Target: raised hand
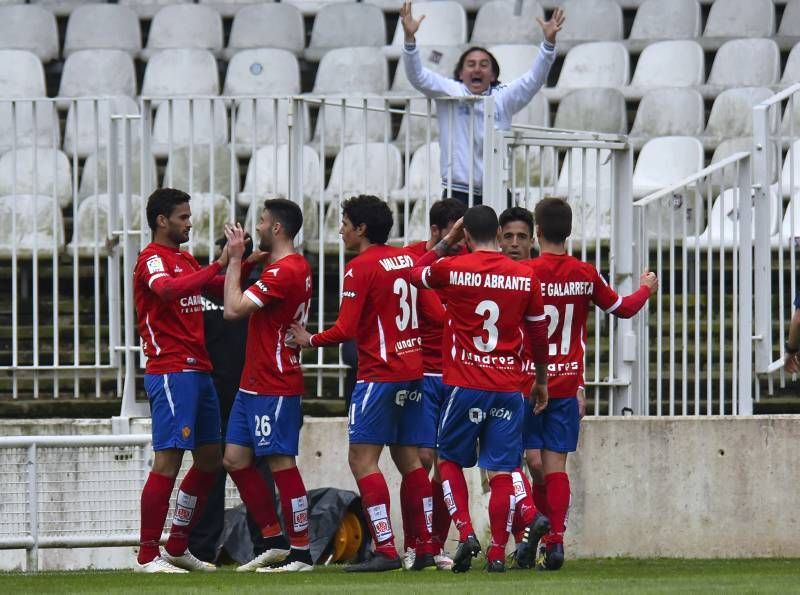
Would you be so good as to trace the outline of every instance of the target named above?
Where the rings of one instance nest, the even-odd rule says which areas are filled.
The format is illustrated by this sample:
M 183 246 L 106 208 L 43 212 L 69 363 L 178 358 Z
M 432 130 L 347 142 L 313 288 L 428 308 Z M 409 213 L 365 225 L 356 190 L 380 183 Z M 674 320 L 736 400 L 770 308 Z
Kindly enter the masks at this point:
M 404 1 L 404 2 L 400 10 L 400 21 L 401 21 L 405 36 L 405 41 L 409 43 L 415 43 L 415 35 L 426 15 L 421 16 L 415 20 L 412 14 L 411 1 Z
M 245 234 L 244 230 L 238 222 L 234 225 L 228 224 L 225 225 L 225 234 L 227 241 L 226 247 L 228 259 L 241 259 L 245 250 Z
M 557 34 L 561 29 L 565 20 L 564 12 L 562 8 L 558 7 L 554 11 L 550 19 L 546 22 L 538 16 L 536 19 L 543 32 L 545 40 L 552 44 L 555 44 Z
M 658 290 L 659 284 L 657 277 L 653 272 L 646 271 L 641 274 L 640 279 L 640 286 L 644 286 L 648 287 L 651 296 L 656 294 Z

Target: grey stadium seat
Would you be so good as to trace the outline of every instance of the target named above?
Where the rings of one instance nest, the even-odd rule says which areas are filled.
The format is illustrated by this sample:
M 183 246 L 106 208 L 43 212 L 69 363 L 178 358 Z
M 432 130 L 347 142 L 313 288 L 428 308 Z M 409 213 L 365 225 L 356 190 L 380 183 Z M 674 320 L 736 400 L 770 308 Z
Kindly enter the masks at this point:
M 167 6 L 157 12 L 152 21 L 149 32 L 147 46 L 141 53 L 142 59 L 148 59 L 157 51 L 165 49 L 180 48 L 193 48 L 210 50 L 217 55 L 221 54 L 223 46 L 223 35 L 222 20 L 219 14 L 210 7 L 190 4 Z
M 690 87 L 702 85 L 705 77 L 705 66 L 704 53 L 700 45 L 696 41 L 690 40 L 659 41 L 647 46 L 641 54 L 638 60 L 636 69 L 629 87 L 622 90 L 627 97 L 641 97 L 643 93 L 653 88 L 676 87 Z
M 775 7 L 772 0 L 717 0 L 712 4 L 701 43 L 707 49 L 714 49 L 719 47 L 726 38 L 765 37 L 771 37 L 775 32 Z
M 87 158 L 82 169 L 78 197 L 79 203 L 91 196 L 108 192 L 108 155 L 106 149 L 102 149 L 97 153 L 90 154 Z M 130 172 L 131 192 L 139 195 L 141 186 L 141 151 L 133 151 L 130 163 Z M 157 179 L 156 159 L 151 154 L 148 161 L 148 178 L 155 183 Z M 123 160 L 122 155 L 118 153 L 117 161 L 118 175 L 118 180 L 122 180 L 123 170 Z
M 636 13 L 629 38 L 627 42 L 631 51 L 640 51 L 649 43 L 655 40 L 667 40 L 690 39 L 698 38 L 701 34 L 702 28 L 701 8 L 697 0 L 670 0 L 666 2 L 662 0 L 646 0 L 639 8 Z
M 575 46 L 568 53 L 563 64 L 556 87 L 544 91 L 549 98 L 557 98 L 562 96 L 571 89 L 590 87 L 609 87 L 618 88 L 628 85 L 630 78 L 630 61 L 628 53 L 624 45 L 619 42 L 594 42 Z
M 61 209 L 52 196 L 19 194 L 15 195 L 0 196 L 0 256 L 10 257 L 15 249 L 18 258 L 31 258 L 35 252 L 38 257 L 48 257 L 61 251 L 64 244 L 64 227 Z M 12 220 L 16 227 L 16 236 L 12 232 Z
M 701 143 L 697 138 L 689 137 L 670 136 L 651 139 L 644 145 L 637 159 L 632 180 L 633 194 L 634 198 L 639 198 L 664 188 L 685 178 L 702 169 L 704 164 L 704 151 Z
M 725 42 L 717 52 L 707 82 L 707 87 L 701 90 L 705 96 L 716 96 L 723 88 L 753 86 L 769 86 L 777 84 L 780 76 L 780 52 L 776 43 L 770 39 L 738 39 Z
M 150 19 L 161 9 L 166 6 L 170 5 L 191 3 L 193 0 L 118 0 L 118 4 L 127 6 L 139 15 L 140 18 Z
M 800 39 L 800 0 L 790 0 L 786 5 L 783 13 L 776 37 L 774 38 L 782 50 L 790 50 Z
M 18 49 L 31 51 L 44 63 L 51 61 L 58 58 L 59 48 L 58 32 L 55 17 L 51 12 L 38 6 L 28 5 L 13 5 L 9 6 L 0 6 L 0 49 Z
M 108 142 L 108 130 L 111 114 L 139 115 L 139 105 L 133 98 L 126 96 L 117 97 L 95 100 L 84 99 L 70 104 L 67 116 L 64 134 L 63 150 L 71 157 L 75 154 L 79 157 L 84 157 L 106 146 Z M 131 141 L 136 148 L 140 138 L 140 127 L 138 119 L 131 125 Z
M 86 49 L 116 49 L 125 51 L 136 57 L 141 50 L 142 46 L 141 31 L 138 17 L 131 9 L 125 6 L 110 4 L 93 4 L 79 7 L 72 12 L 68 20 L 64 45 L 64 56 L 68 57 L 73 52 Z
M 283 2 L 293 5 L 300 9 L 303 15 L 316 15 L 324 6 L 336 3 L 351 3 L 357 0 L 283 0 Z
M 465 9 L 459 4 L 451 0 L 441 0 L 432 2 L 415 2 L 414 7 L 415 16 L 425 15 L 426 19 L 415 36 L 419 45 L 446 45 L 457 46 L 467 44 L 467 21 Z M 399 57 L 402 51 L 404 36 L 402 24 L 398 21 L 391 45 L 384 48 L 386 55 L 393 58 Z
M 537 0 L 524 0 L 522 4 L 522 13 L 518 16 L 513 14 L 515 0 L 493 0 L 483 4 L 480 8 L 476 17 L 471 39 L 471 43 L 484 46 L 494 44 L 532 44 L 539 43 L 542 38 L 541 28 L 536 21 L 536 17 L 544 18 L 544 11 Z
M 145 96 L 200 95 L 217 95 L 219 91 L 219 76 L 215 59 L 211 53 L 206 50 L 196 49 L 169 49 L 158 52 L 152 56 L 145 71 L 141 94 Z
M 62 208 L 70 204 L 72 197 L 72 169 L 69 161 L 64 153 L 57 149 L 38 147 L 28 147 L 7 152 L 0 158 L 0 195 L 25 194 L 55 196 Z
M 36 4 L 50 11 L 57 16 L 66 16 L 68 15 L 79 6 L 97 2 L 97 0 L 30 0 L 30 4 Z
M 250 205 L 253 201 L 260 202 L 268 198 L 289 197 L 289 147 L 285 143 L 276 147 L 273 145 L 260 147 L 251 158 L 248 164 L 244 187 L 237 199 L 238 204 L 245 206 Z M 321 187 L 321 180 L 320 159 L 312 147 L 305 145 L 303 149 L 303 196 L 309 199 L 318 200 Z
M 763 87 L 744 87 L 742 88 L 728 89 L 718 95 L 712 106 L 703 141 L 706 148 L 714 148 L 724 139 L 736 137 L 743 137 L 752 135 L 753 107 L 773 95 L 770 89 Z M 777 131 L 777 110 L 773 110 L 776 114 L 775 121 L 771 124 L 771 130 Z
M 172 109 L 170 114 L 170 103 L 164 101 L 158 106 L 154 117 L 151 144 L 153 154 L 159 157 L 169 156 L 170 144 L 173 152 L 179 147 L 185 147 L 191 144 L 197 149 L 212 144 L 217 146 L 226 144 L 228 140 L 228 128 L 227 113 L 222 100 L 198 99 L 192 101 L 184 99 L 176 99 L 171 102 Z
M 604 88 L 587 88 L 573 90 L 565 96 L 559 104 L 553 128 L 562 129 L 592 131 L 623 134 L 627 133 L 627 115 L 624 97 L 621 92 L 616 89 Z
M 137 96 L 135 68 L 132 57 L 127 53 L 119 50 L 101 49 L 81 50 L 70 55 L 65 62 L 58 93 L 60 97 L 104 96 L 124 95 L 132 97 Z
M 276 0 L 198 0 L 199 4 L 212 8 L 223 17 L 234 17 L 242 8 L 254 5 L 257 3 L 266 4 L 274 2 Z
M 780 87 L 788 87 L 800 81 L 800 42 L 794 46 L 788 56 L 780 83 Z
M 228 47 L 225 51 L 225 55 L 229 60 L 233 54 L 241 49 L 270 48 L 284 49 L 292 52 L 297 55 L 301 54 L 305 45 L 305 28 L 302 14 L 299 9 L 289 4 L 281 3 L 279 4 L 259 4 L 244 7 L 237 13 L 232 25 Z
M 578 43 L 593 41 L 614 41 L 623 39 L 623 22 L 622 11 L 618 4 L 610 0 L 564 0 L 562 5 L 567 16 L 563 29 L 558 35 L 558 52 L 566 51 Z
M 691 136 L 698 137 L 702 135 L 705 127 L 704 103 L 701 95 L 697 90 L 689 88 L 676 88 L 672 89 L 654 89 L 644 94 L 640 102 L 630 134 L 630 139 L 635 148 L 640 148 L 649 138 L 664 136 Z
M 371 47 L 382 48 L 386 42 L 385 23 L 383 13 L 378 7 L 364 4 L 335 4 L 323 7 L 315 18 L 309 46 L 303 54 L 306 59 L 312 61 L 319 61 L 326 52 L 332 49 L 346 47 Z

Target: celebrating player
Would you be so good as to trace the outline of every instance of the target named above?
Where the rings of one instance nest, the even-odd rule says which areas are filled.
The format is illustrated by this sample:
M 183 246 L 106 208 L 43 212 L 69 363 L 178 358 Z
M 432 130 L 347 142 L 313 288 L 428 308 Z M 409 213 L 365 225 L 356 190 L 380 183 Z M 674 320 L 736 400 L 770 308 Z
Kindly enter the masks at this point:
M 584 416 L 583 377 L 587 318 L 592 302 L 608 313 L 621 318 L 630 318 L 642 308 L 649 297 L 657 293 L 658 283 L 655 274 L 646 272 L 641 275 L 640 288 L 630 296 L 620 297 L 605 282 L 594 267 L 567 254 L 565 243 L 571 233 L 572 213 L 569 205 L 564 199 L 551 197 L 537 203 L 534 213 L 536 238 L 540 248 L 540 256 L 527 262 L 541 282 L 542 294 L 548 319 L 549 383 L 549 403 L 540 416 L 527 415 L 524 424 L 524 446 L 527 463 L 534 481 L 533 496 L 536 506 L 547 515 L 551 523 L 551 531 L 541 539 L 538 567 L 549 570 L 558 570 L 564 563 L 563 537 L 570 498 L 570 487 L 566 467 L 567 454 L 577 449 L 580 420 Z M 515 260 L 526 260 L 530 253 L 533 228 L 528 212 L 517 207 L 508 210 L 502 215 L 501 242 L 505 253 Z M 523 548 L 517 550 L 517 561 L 522 566 L 530 565 L 534 552 Z
M 432 507 L 430 479 L 419 458 L 418 446 L 425 443 L 422 433 L 422 355 L 418 326 L 417 289 L 409 284 L 413 259 L 402 249 L 385 245 L 393 223 L 392 213 L 387 204 L 375 196 L 361 195 L 343 201 L 341 235 L 346 248 L 360 252 L 345 267 L 339 316 L 333 327 L 312 336 L 297 323 L 292 328 L 297 344 L 317 348 L 355 338 L 358 350 L 358 379 L 352 398 L 349 414 L 349 464 L 360 491 L 364 510 L 375 544 L 374 556 L 364 562 L 347 566 L 347 571 L 381 571 L 401 568 L 401 562 L 396 550 L 390 518 L 390 500 L 388 487 L 377 463 L 384 446 L 389 444 L 392 457 L 405 482 L 407 500 L 402 508 L 414 533 L 416 554 L 413 570 L 435 565 L 433 555 L 437 552 L 431 538 L 429 525 Z
M 430 98 L 450 97 L 467 97 L 477 95 L 493 96 L 495 104 L 495 126 L 501 130 L 510 129 L 512 116 L 529 104 L 533 97 L 546 82 L 547 76 L 556 56 L 555 47 L 556 36 L 565 21 L 562 8 L 556 8 L 550 20 L 545 22 L 537 17 L 545 38 L 529 72 L 507 85 L 502 85 L 499 80 L 500 70 L 498 62 L 489 51 L 481 47 L 471 47 L 462 54 L 455 68 L 453 81 L 423 67 L 416 43 L 415 35 L 425 17 L 413 18 L 411 1 L 405 1 L 400 10 L 400 17 L 405 37 L 403 63 L 408 80 L 414 88 Z M 440 166 L 445 198 L 448 184 L 452 187 L 452 196 L 468 204 L 471 197 L 477 205 L 481 202 L 483 171 L 482 153 L 483 135 L 483 102 L 475 103 L 475 119 L 471 120 L 469 110 L 463 109 L 463 105 L 453 101 L 437 101 L 437 113 L 441 151 Z M 474 121 L 474 147 L 471 143 L 470 127 Z M 448 155 L 452 135 L 453 156 Z M 448 180 L 448 170 L 452 165 L 452 180 Z M 473 197 L 469 196 L 470 186 L 471 172 Z
M 520 394 L 522 337 L 519 329 L 524 326 L 534 359 L 537 376 L 532 395 L 538 412 L 547 405 L 547 360 L 545 319 L 539 283 L 529 267 L 512 261 L 501 254 L 497 243 L 498 221 L 495 212 L 488 205 L 469 208 L 463 219 L 463 232 L 470 254 L 439 259 L 432 265 L 413 269 L 412 281 L 422 287 L 439 290 L 447 303 L 448 346 L 443 355 L 443 382 L 452 388 L 439 426 L 438 447 L 439 466 L 446 502 L 459 533 L 459 545 L 453 560 L 455 572 L 465 572 L 481 548 L 473 530 L 468 504 L 468 492 L 462 468 L 474 466 L 477 461 L 488 473 L 491 492 L 489 507 L 491 542 L 487 555 L 489 572 L 505 571 L 505 548 L 515 500 L 511 473 L 518 468 L 522 444 L 523 399 Z M 537 539 L 550 527 L 545 517 L 538 513 L 530 529 Z M 458 224 L 434 250 L 443 255 L 461 232 Z M 481 453 L 475 455 L 479 440 Z
M 240 282 L 240 266 L 245 247 L 245 234 L 241 226 L 226 226 L 230 263 L 226 273 L 224 291 L 224 313 L 226 319 L 238 319 L 250 316 L 245 361 L 238 392 L 229 419 L 223 464 L 236 485 L 249 513 L 259 526 L 264 537 L 266 550 L 253 560 L 239 567 L 238 571 L 277 572 L 309 571 L 314 568 L 309 549 L 307 493 L 296 463 L 302 418 L 301 403 L 304 384 L 298 348 L 286 345 L 286 336 L 292 323 L 305 324 L 312 294 L 311 269 L 303 256 L 295 251 L 293 240 L 303 224 L 302 210 L 294 203 L 285 199 L 266 200 L 257 228 L 261 251 L 269 253 L 269 261 L 258 280 L 242 293 Z M 279 493 L 289 541 L 282 532 L 272 500 L 271 491 L 254 465 L 254 454 L 266 457 Z
M 228 253 L 224 250 L 219 260 L 202 269 L 191 253 L 180 250 L 180 245 L 188 241 L 191 224 L 190 195 L 178 190 L 163 187 L 152 193 L 148 199 L 146 210 L 148 224 L 153 234 L 153 241 L 141 251 L 134 269 L 134 296 L 142 347 L 147 358 L 145 384 L 151 407 L 154 459 L 152 468 L 142 492 L 140 542 L 136 571 L 148 573 L 180 573 L 188 570 L 215 571 L 216 567 L 193 556 L 187 549 L 189 532 L 201 514 L 207 495 L 213 484 L 220 466 L 220 415 L 218 399 L 210 374 L 211 364 L 205 347 L 201 292 L 210 286 L 214 277 L 227 265 Z M 193 464 L 180 485 L 170 534 L 163 556 L 159 552 L 159 542 L 168 511 L 170 497 L 185 449 L 193 452 Z
M 429 309 L 422 309 L 420 313 L 420 333 L 422 342 L 423 376 L 423 417 L 420 421 L 423 426 L 423 441 L 418 450 L 422 464 L 429 473 L 433 469 L 432 485 L 433 505 L 432 536 L 440 553 L 434 556 L 439 569 L 452 569 L 452 561 L 444 552 L 443 547 L 447 537 L 451 520 L 444 498 L 441 481 L 436 463 L 435 452 L 439 420 L 443 404 L 446 398 L 446 388 L 442 381 L 442 347 L 443 321 L 441 316 L 428 316 Z M 429 211 L 430 231 L 430 239 L 407 246 L 405 250 L 417 259 L 430 250 L 449 233 L 453 226 L 464 214 L 466 207 L 462 202 L 454 199 L 443 199 L 434 203 Z M 407 568 L 414 564 L 415 550 L 407 546 L 404 564 Z M 431 300 L 440 300 L 433 290 L 421 289 L 420 293 L 431 294 Z M 405 482 L 402 482 L 400 492 L 401 506 L 405 499 Z

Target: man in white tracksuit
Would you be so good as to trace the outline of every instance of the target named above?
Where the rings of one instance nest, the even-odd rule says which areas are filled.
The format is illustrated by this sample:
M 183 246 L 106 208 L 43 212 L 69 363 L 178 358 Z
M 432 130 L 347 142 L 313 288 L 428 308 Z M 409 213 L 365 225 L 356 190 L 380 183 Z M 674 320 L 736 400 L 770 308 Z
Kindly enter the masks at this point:
M 499 82 L 499 66 L 494 56 L 484 48 L 474 47 L 463 53 L 455 68 L 454 79 L 448 79 L 423 67 L 416 44 L 415 34 L 425 17 L 413 18 L 410 1 L 405 1 L 400 11 L 400 18 L 405 34 L 403 61 L 407 78 L 413 87 L 428 97 L 435 98 L 481 95 L 494 97 L 495 106 L 495 129 L 510 130 L 513 115 L 524 108 L 546 82 L 549 71 L 555 59 L 555 39 L 564 22 L 564 13 L 557 7 L 548 21 L 537 18 L 544 34 L 544 40 L 530 70 L 526 74 L 506 85 Z M 474 146 L 470 148 L 470 108 L 466 102 L 437 100 L 436 104 L 439 132 L 441 177 L 444 189 L 442 197 L 447 198 L 448 176 L 448 154 L 451 133 L 453 150 L 452 167 L 452 197 L 469 204 L 470 159 L 472 159 L 473 190 L 473 204 L 481 204 L 483 173 L 483 102 L 475 102 L 474 133 Z M 450 110 L 456 110 L 452 117 L 453 130 L 450 129 Z

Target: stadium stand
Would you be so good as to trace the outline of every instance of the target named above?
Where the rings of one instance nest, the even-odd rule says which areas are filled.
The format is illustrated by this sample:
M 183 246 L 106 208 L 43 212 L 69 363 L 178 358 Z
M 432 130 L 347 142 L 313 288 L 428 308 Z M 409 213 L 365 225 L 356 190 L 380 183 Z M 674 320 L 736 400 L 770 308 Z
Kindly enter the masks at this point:
M 68 253 L 83 257 L 92 257 L 96 252 L 101 256 L 106 256 L 108 252 L 108 244 L 102 240 L 110 228 L 110 198 L 108 193 L 92 195 L 83 200 L 78 207 L 73 226 L 73 235 L 66 247 Z M 138 206 L 141 199 L 138 195 L 131 195 L 131 212 L 133 225 L 140 225 L 140 210 Z M 121 207 L 115 225 L 120 225 L 123 219 Z M 102 241 L 97 241 L 97 237 Z
M 513 14 L 514 4 L 513 0 L 493 0 L 483 4 L 477 13 L 471 37 L 471 44 L 486 46 L 497 44 L 538 44 L 542 39 L 541 29 L 538 25 L 536 18 L 544 18 L 544 11 L 537 0 L 523 0 L 521 15 Z
M 164 96 L 217 95 L 219 91 L 219 75 L 214 57 L 209 51 L 200 49 L 166 49 L 155 53 L 149 61 L 145 71 L 141 94 L 145 96 Z
M 724 139 L 747 136 L 752 134 L 752 107 L 770 97 L 773 93 L 766 87 L 743 87 L 742 88 L 728 89 L 718 95 L 711 109 L 703 139 L 704 145 L 707 149 L 712 149 Z M 777 130 L 777 122 L 772 126 Z
M 440 159 L 440 150 L 438 142 L 432 142 L 428 145 L 424 145 L 416 149 L 411 157 L 404 187 L 391 191 L 391 198 L 399 202 L 403 202 L 408 194 L 409 201 L 420 201 L 423 205 L 423 212 L 422 221 L 425 221 L 424 210 L 425 200 L 430 190 L 431 197 L 438 197 L 440 185 L 439 181 L 440 173 L 439 167 Z
M 89 49 L 115 49 L 125 51 L 135 57 L 142 51 L 142 37 L 139 19 L 136 13 L 128 7 L 114 4 L 89 4 L 77 8 L 70 14 L 66 30 L 63 53 L 65 58 L 77 51 Z
M 590 87 L 600 87 L 621 88 L 627 86 L 630 80 L 630 61 L 628 53 L 624 45 L 618 42 L 595 42 L 578 45 L 572 48 L 566 56 L 555 88 L 545 90 L 546 95 L 550 98 L 557 98 L 572 89 Z
M 118 96 L 99 100 L 91 99 L 79 100 L 71 103 L 68 110 L 64 132 L 63 149 L 71 158 L 74 154 L 82 158 L 108 145 L 108 138 L 109 118 L 113 114 L 139 115 L 139 105 L 133 98 L 126 96 Z M 140 141 L 140 126 L 133 126 L 131 132 L 131 141 L 137 148 Z
M 332 49 L 348 47 L 372 47 L 381 48 L 386 44 L 385 33 L 385 25 L 383 13 L 378 7 L 364 4 L 342 3 L 323 7 L 316 16 L 312 30 L 309 46 L 304 52 L 304 56 L 307 60 L 316 62 L 320 60 L 325 53 Z
M 293 5 L 300 9 L 303 15 L 316 15 L 324 6 L 339 3 L 351 3 L 357 0 L 282 0 L 285 2 Z
M 643 94 L 652 89 L 668 87 L 697 87 L 703 84 L 705 79 L 705 60 L 703 51 L 700 45 L 694 40 L 670 40 L 655 42 L 649 45 L 644 49 L 639 57 L 635 71 L 629 87 L 625 87 L 621 89 L 627 98 L 635 98 L 640 99 Z
M 65 234 L 62 213 L 57 200 L 51 196 L 19 194 L 0 196 L 0 257 L 9 258 L 15 251 L 18 257 L 25 259 L 47 257 L 59 252 L 63 246 Z M 16 236 L 12 231 L 12 225 L 16 225 Z
M 611 88 L 585 88 L 574 90 L 565 95 L 559 103 L 554 123 L 554 128 L 574 130 L 591 130 L 610 133 L 627 133 L 627 114 L 624 97 L 619 90 Z
M 627 44 L 631 51 L 640 51 L 647 45 L 655 41 L 694 39 L 700 37 L 702 30 L 702 20 L 700 4 L 697 0 L 676 0 L 666 3 L 661 0 L 645 0 L 636 12 Z
M 223 17 L 233 17 L 244 7 L 255 5 L 256 3 L 263 4 L 274 2 L 276 0 L 198 0 L 199 4 L 212 8 Z
M 16 49 L 32 51 L 44 63 L 57 59 L 59 54 L 59 44 L 56 20 L 51 12 L 38 6 L 28 5 L 12 5 L 8 6 L 0 6 L 0 49 Z
M 419 53 L 424 67 L 429 69 L 443 76 L 452 77 L 453 73 L 453 68 L 462 52 L 465 48 L 461 46 L 443 46 L 439 45 L 427 46 L 419 44 Z M 400 95 L 417 95 L 422 95 L 410 85 L 406 76 L 405 70 L 400 63 L 395 72 L 390 92 Z M 523 46 L 517 46 L 522 53 L 524 50 Z M 501 75 L 503 74 L 501 63 Z
M 800 44 L 798 44 L 793 47 L 788 56 L 779 85 L 780 88 L 785 88 L 790 86 L 800 80 Z
M 224 102 L 220 99 L 175 99 L 171 101 L 160 103 L 156 109 L 152 133 L 152 153 L 158 157 L 167 157 L 170 153 L 170 148 L 192 146 L 196 148 L 210 145 L 225 145 L 228 141 L 228 120 Z
M 561 53 L 566 52 L 579 43 L 595 41 L 615 41 L 623 39 L 623 17 L 621 7 L 611 0 L 565 0 L 561 4 L 566 14 L 570 15 L 558 36 L 557 50 Z
M 127 6 L 130 8 L 143 19 L 152 19 L 157 12 L 162 8 L 169 5 L 191 3 L 191 0 L 118 0 L 119 4 Z
M 237 12 L 232 24 L 228 46 L 224 53 L 226 58 L 230 59 L 236 52 L 243 49 L 268 48 L 285 49 L 297 55 L 302 54 L 305 44 L 305 27 L 301 11 L 291 4 L 281 3 L 279 4 L 257 4 L 250 6 L 246 6 Z
M 704 164 L 704 153 L 702 144 L 697 138 L 689 137 L 670 136 L 651 139 L 643 146 L 636 163 L 632 180 L 634 198 L 640 198 L 677 182 L 702 169 Z
M 251 158 L 248 163 L 243 191 L 237 195 L 238 205 L 247 206 L 254 202 L 259 203 L 269 198 L 284 197 L 288 196 L 289 181 L 288 177 L 289 149 L 287 144 L 281 144 L 276 147 L 272 145 L 260 147 Z M 306 199 L 318 201 L 321 188 L 321 166 L 319 157 L 311 146 L 305 145 L 303 149 L 303 194 Z
M 539 49 L 538 45 L 522 45 L 506 44 L 492 46 L 488 48 L 496 58 L 500 66 L 501 82 L 509 82 L 525 74 L 529 69 Z M 545 93 L 537 93 L 528 105 L 515 115 L 511 121 L 515 124 L 521 124 L 537 126 L 549 126 L 549 105 Z
M 223 34 L 222 19 L 218 12 L 210 7 L 192 4 L 166 6 L 157 12 L 153 18 L 149 32 L 147 45 L 140 54 L 142 59 L 147 60 L 156 52 L 166 49 L 179 48 L 194 48 L 208 50 L 218 55 L 222 52 L 223 44 Z
M 707 96 L 714 97 L 723 89 L 733 87 L 760 86 L 764 87 L 776 85 L 780 77 L 780 52 L 777 44 L 772 39 L 757 39 L 738 39 L 725 42 L 716 53 L 707 82 L 708 88 L 700 90 Z
M 704 102 L 701 95 L 697 90 L 689 88 L 674 88 L 670 89 L 656 89 L 646 92 L 641 99 L 630 133 L 630 139 L 635 148 L 640 148 L 647 139 L 664 136 L 701 136 L 705 128 Z
M 57 16 L 67 16 L 74 10 L 82 5 L 94 3 L 97 0 L 31 0 L 30 4 L 36 4 L 50 11 Z
M 425 15 L 425 27 L 420 28 L 416 35 L 417 44 L 421 46 L 438 45 L 462 46 L 466 43 L 468 38 L 466 13 L 463 6 L 451 0 L 441 0 L 433 2 L 415 2 L 414 7 L 416 14 Z M 387 57 L 398 58 L 402 50 L 404 36 L 401 23 L 398 22 L 390 45 L 383 48 Z
M 58 95 L 63 98 L 101 96 L 122 96 L 135 97 L 137 93 L 137 83 L 134 62 L 130 55 L 124 51 L 112 49 L 88 49 L 74 52 L 65 61 L 58 91 Z
M 335 158 L 328 183 L 324 195 L 325 201 L 334 201 L 352 194 L 372 194 L 389 197 L 392 192 L 400 187 L 402 180 L 402 159 L 399 151 L 395 146 L 377 143 L 347 145 Z
M 78 193 L 78 202 L 80 203 L 89 197 L 95 195 L 108 193 L 108 175 L 109 171 L 108 156 L 106 149 L 101 150 L 88 156 L 83 166 Z M 137 195 L 141 194 L 141 156 L 139 151 L 134 151 L 131 156 L 130 167 L 130 175 L 131 193 Z M 149 174 L 150 179 L 158 181 L 155 157 L 151 156 L 148 160 Z M 122 167 L 122 158 L 118 154 L 117 165 L 118 179 L 121 179 Z
M 44 195 L 56 198 L 61 209 L 70 204 L 72 199 L 72 186 L 71 167 L 66 155 L 58 149 L 39 147 L 28 147 L 6 152 L 0 158 L 0 196 Z
M 770 37 L 775 34 L 775 6 L 772 0 L 716 0 L 711 6 L 701 42 L 706 49 L 716 49 L 725 41 L 732 38 L 761 37 Z

